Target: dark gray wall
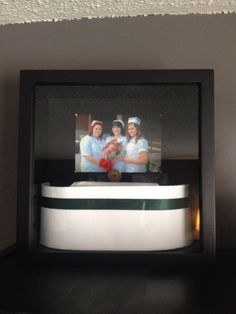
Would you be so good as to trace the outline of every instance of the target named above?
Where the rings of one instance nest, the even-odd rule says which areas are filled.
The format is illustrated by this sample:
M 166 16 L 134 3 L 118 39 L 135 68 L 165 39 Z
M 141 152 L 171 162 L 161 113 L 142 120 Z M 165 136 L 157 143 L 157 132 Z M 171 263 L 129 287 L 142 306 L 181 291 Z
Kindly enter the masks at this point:
M 17 154 L 19 79 L 19 69 L 166 69 L 193 68 L 200 69 L 209 68 L 215 70 L 215 86 L 216 162 L 217 245 L 217 248 L 236 248 L 236 168 L 235 164 L 236 156 L 235 140 L 236 136 L 236 46 L 236 15 L 208 15 L 202 16 L 192 15 L 190 16 L 169 16 L 84 20 L 80 21 L 1 26 L 0 31 L 0 249 L 6 247 L 15 242 Z

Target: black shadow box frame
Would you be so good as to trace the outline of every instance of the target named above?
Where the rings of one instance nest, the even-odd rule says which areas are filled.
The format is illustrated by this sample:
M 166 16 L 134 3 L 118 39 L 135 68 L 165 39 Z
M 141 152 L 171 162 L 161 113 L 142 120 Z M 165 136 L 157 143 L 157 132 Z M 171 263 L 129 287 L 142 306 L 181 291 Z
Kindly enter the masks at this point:
M 20 87 L 19 139 L 18 184 L 17 225 L 17 256 L 19 263 L 28 264 L 39 264 L 96 265 L 150 265 L 154 266 L 161 265 L 206 265 L 214 260 L 215 252 L 215 206 L 214 153 L 214 75 L 213 70 L 21 70 Z M 36 86 L 72 86 L 83 85 L 138 86 L 161 85 L 166 86 L 171 84 L 178 85 L 184 84 L 188 85 L 195 84 L 199 90 L 199 170 L 201 219 L 200 238 L 197 251 L 187 248 L 171 251 L 129 252 L 65 251 L 46 248 L 38 244 L 39 220 L 34 214 L 35 200 L 38 194 L 35 182 L 35 172 L 42 175 L 43 170 L 39 167 L 35 170 L 35 156 L 34 147 L 36 92 Z M 73 166 L 70 161 L 65 160 L 64 183 L 67 184 L 70 180 L 89 179 L 87 174 L 75 175 Z M 165 175 L 158 174 L 156 180 L 165 183 Z M 73 173 L 73 178 L 67 178 L 67 172 Z M 125 179 L 130 180 L 129 174 Z M 191 171 L 191 164 L 187 170 Z M 56 168 L 58 160 L 55 160 Z M 151 176 L 147 180 L 153 180 Z

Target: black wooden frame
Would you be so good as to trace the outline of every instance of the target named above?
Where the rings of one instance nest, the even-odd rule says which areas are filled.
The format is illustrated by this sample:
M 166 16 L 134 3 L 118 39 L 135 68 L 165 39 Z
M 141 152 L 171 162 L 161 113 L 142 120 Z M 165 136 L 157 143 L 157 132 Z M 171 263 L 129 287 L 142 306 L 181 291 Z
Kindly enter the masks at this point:
M 141 265 L 204 265 L 213 261 L 215 254 L 215 191 L 214 168 L 214 75 L 213 70 L 24 70 L 21 71 L 20 88 L 19 138 L 18 181 L 17 226 L 17 255 L 19 263 L 62 264 L 89 265 L 111 265 L 120 264 Z M 34 194 L 34 154 L 33 150 L 34 130 L 35 86 L 40 85 L 76 85 L 80 84 L 99 85 L 120 84 L 124 85 L 161 84 L 194 84 L 198 84 L 200 93 L 200 119 L 199 136 L 200 160 L 201 168 L 200 172 L 201 184 L 200 190 L 202 211 L 201 216 L 201 248 L 199 253 L 192 253 L 187 250 L 158 252 L 107 252 L 59 251 L 36 246 L 33 242 L 33 229 L 32 210 Z

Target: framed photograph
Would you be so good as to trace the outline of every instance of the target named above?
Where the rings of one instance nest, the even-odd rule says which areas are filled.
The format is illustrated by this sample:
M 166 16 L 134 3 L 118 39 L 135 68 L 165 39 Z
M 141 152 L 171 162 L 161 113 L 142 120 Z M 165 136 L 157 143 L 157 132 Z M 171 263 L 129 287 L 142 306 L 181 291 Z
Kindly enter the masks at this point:
M 108 172 L 110 168 L 118 170 L 121 173 L 158 173 L 161 169 L 161 114 L 154 119 L 143 120 L 141 113 L 139 117 L 118 113 L 114 114 L 111 109 L 110 115 L 102 120 L 97 120 L 92 113 L 80 115 L 78 114 L 75 115 L 75 172 Z M 136 158 L 134 157 L 142 151 L 145 159 L 145 163 L 141 164 L 128 163 L 125 157 L 130 158 Z M 94 156 L 98 161 L 100 158 L 100 165 L 95 163 L 85 156 Z M 137 143 L 133 143 L 132 136 L 128 133 L 138 133 Z M 96 138 L 96 132 L 102 132 L 98 134 L 98 141 Z M 95 138 L 93 135 L 95 132 Z M 103 166 L 101 162 L 104 162 Z
M 21 75 L 20 88 L 19 155 L 18 190 L 17 255 L 20 263 L 95 265 L 101 264 L 160 265 L 204 265 L 214 260 L 215 248 L 214 146 L 214 76 L 212 70 L 22 70 Z

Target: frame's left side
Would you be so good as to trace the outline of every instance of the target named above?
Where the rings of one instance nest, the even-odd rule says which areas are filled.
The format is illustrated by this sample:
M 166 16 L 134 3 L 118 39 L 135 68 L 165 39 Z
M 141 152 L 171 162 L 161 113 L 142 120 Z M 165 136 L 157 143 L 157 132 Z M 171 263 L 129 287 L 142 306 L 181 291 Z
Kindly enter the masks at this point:
M 33 183 L 33 141 L 33 123 L 34 101 L 34 92 L 33 73 L 30 71 L 21 71 L 20 80 L 20 92 L 19 125 L 18 154 L 18 177 L 17 200 L 17 256 L 21 259 L 25 260 L 25 256 L 32 243 L 32 225 L 31 208 L 33 201 L 33 193 L 32 189 Z

